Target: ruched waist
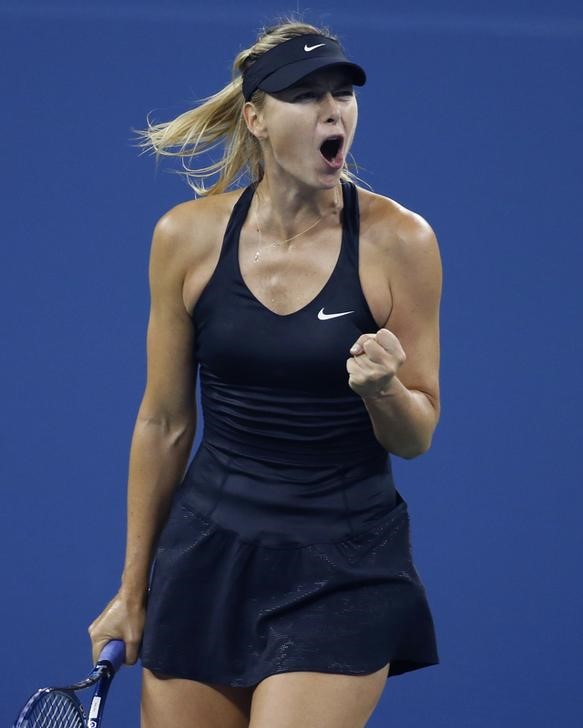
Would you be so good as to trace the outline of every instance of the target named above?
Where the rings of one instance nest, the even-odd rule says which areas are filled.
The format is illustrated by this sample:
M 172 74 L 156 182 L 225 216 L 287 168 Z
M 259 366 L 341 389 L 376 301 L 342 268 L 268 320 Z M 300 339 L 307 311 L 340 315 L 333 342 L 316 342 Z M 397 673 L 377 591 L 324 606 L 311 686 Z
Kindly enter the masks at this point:
M 296 390 L 263 387 L 231 383 L 227 386 L 207 371 L 201 371 L 205 441 L 219 450 L 265 462 L 285 465 L 332 466 L 339 464 L 353 465 L 367 462 L 372 470 L 382 468 L 388 454 L 375 438 L 369 415 L 360 397 L 353 392 L 322 396 Z
M 395 488 L 388 463 L 380 470 L 368 470 L 361 465 L 322 469 L 315 475 L 313 469 L 283 466 L 258 468 L 248 460 L 237 455 L 227 456 L 203 441 L 190 465 L 176 496 L 180 502 L 180 506 L 203 515 L 225 529 L 235 532 L 241 541 L 261 543 L 276 548 L 340 540 L 365 531 L 384 519 L 398 503 L 400 497 Z

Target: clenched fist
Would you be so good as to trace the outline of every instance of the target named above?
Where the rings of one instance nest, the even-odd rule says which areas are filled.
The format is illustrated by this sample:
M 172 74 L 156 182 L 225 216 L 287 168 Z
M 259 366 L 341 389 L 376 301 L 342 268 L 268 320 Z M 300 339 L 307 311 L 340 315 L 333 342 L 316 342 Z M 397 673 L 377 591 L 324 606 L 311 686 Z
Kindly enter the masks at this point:
M 361 335 L 350 349 L 352 356 L 346 361 L 346 367 L 350 376 L 348 383 L 352 390 L 364 398 L 372 398 L 384 396 L 390 392 L 392 379 L 406 359 L 405 353 L 397 337 L 385 327 L 372 334 L 366 333 Z

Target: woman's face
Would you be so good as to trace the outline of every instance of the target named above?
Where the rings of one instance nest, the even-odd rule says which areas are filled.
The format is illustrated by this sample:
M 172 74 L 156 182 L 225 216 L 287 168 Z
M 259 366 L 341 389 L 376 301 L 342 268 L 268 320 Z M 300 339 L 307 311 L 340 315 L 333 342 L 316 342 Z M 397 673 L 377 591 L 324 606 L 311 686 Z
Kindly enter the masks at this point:
M 266 95 L 263 111 L 259 115 L 263 128 L 263 148 L 267 174 L 282 173 L 293 177 L 310 186 L 329 188 L 337 184 L 346 156 L 352 144 L 357 123 L 358 109 L 349 73 L 342 69 L 328 68 L 311 74 L 284 91 Z

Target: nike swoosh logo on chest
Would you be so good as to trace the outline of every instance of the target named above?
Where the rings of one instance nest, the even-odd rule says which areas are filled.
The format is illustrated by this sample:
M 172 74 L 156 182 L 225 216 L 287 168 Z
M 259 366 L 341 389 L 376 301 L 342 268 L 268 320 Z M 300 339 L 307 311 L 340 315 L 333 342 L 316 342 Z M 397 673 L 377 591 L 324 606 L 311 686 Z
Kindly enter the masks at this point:
M 327 314 L 324 313 L 324 308 L 322 308 L 318 313 L 318 319 L 323 320 L 325 320 L 343 316 L 347 315 L 354 312 L 355 311 L 350 311 L 337 313 Z

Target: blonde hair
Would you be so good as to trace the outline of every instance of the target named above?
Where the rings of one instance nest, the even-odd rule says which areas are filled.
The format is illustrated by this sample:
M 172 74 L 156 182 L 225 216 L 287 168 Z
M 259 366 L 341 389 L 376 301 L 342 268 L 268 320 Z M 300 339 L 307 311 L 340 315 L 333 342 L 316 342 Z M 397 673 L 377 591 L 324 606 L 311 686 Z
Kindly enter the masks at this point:
M 242 92 L 242 74 L 264 53 L 279 44 L 298 36 L 315 33 L 337 40 L 329 30 L 287 18 L 276 25 L 265 29 L 259 35 L 253 46 L 240 52 L 233 62 L 232 81 L 216 94 L 202 99 L 200 105 L 181 114 L 172 120 L 164 123 L 151 124 L 147 115 L 147 130 L 133 130 L 141 140 L 136 146 L 155 153 L 157 163 L 161 156 L 179 156 L 185 172 L 181 172 L 196 195 L 204 196 L 222 193 L 246 174 L 254 181 L 259 181 L 263 175 L 263 157 L 259 142 L 248 130 L 241 112 L 245 102 Z M 192 159 L 222 145 L 224 149 L 221 159 L 206 166 L 191 168 L 184 162 L 184 158 Z M 265 102 L 265 92 L 256 90 L 250 100 L 261 110 Z M 346 180 L 358 179 L 349 169 L 346 161 L 340 175 Z M 218 179 L 207 188 L 203 181 L 218 174 Z

